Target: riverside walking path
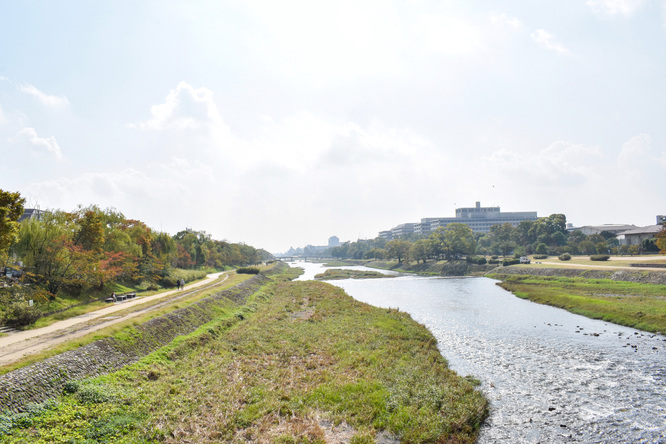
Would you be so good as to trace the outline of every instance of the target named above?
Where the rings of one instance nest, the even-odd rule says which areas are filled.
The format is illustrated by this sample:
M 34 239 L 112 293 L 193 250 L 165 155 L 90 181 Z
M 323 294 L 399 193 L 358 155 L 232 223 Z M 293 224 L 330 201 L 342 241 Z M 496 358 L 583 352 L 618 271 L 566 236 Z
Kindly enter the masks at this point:
M 228 278 L 228 272 L 219 272 L 207 275 L 205 279 L 187 285 L 187 290 L 171 290 L 153 295 L 115 303 L 105 308 L 60 321 L 41 328 L 11 333 L 6 336 L 0 337 L 0 366 L 11 364 L 32 355 L 46 350 L 62 343 L 78 338 L 87 334 L 156 309 L 190 294 L 192 289 L 196 289 L 212 283 L 223 275 L 222 283 Z M 165 298 L 176 294 L 179 296 L 170 298 L 161 303 L 142 308 L 138 306 Z M 136 308 L 135 311 L 115 315 L 115 313 L 126 310 Z

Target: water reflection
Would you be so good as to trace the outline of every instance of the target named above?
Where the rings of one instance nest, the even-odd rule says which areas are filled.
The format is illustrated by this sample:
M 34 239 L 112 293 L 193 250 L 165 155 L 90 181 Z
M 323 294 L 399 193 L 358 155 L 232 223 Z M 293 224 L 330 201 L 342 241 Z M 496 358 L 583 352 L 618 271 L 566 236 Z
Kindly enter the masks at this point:
M 429 328 L 436 337 L 443 355 L 447 358 L 452 369 L 463 375 L 471 374 L 482 381 L 482 389 L 491 403 L 491 415 L 482 432 L 480 442 L 550 443 L 554 442 L 615 443 L 643 443 L 666 442 L 666 338 L 572 314 L 565 311 L 519 299 L 495 285 L 495 281 L 483 278 L 466 278 L 454 279 L 403 276 L 389 279 L 331 281 L 357 299 L 376 306 L 399 308 Z M 304 278 L 322 271 L 318 264 L 306 264 L 307 273 Z

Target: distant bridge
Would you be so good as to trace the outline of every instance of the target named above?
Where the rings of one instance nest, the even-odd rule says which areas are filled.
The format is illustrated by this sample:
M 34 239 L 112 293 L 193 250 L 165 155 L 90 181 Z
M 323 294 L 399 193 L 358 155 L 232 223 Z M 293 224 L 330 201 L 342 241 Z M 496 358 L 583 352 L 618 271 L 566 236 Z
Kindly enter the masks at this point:
M 298 261 L 313 262 L 319 262 L 324 261 L 333 260 L 334 258 L 330 256 L 306 256 L 308 257 L 300 256 L 285 256 L 281 257 L 275 257 L 275 260 L 290 262 Z

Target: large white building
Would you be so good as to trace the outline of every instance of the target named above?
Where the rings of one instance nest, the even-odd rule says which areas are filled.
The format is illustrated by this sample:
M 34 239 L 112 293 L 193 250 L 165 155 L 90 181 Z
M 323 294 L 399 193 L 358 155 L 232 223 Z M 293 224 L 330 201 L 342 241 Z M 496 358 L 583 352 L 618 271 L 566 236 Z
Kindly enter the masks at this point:
M 424 235 L 428 235 L 434 231 L 439 227 L 444 227 L 451 223 L 463 223 L 468 225 L 474 233 L 485 233 L 489 232 L 491 226 L 508 223 L 515 227 L 522 221 L 533 221 L 537 220 L 537 212 L 501 212 L 499 207 L 482 207 L 480 202 L 476 202 L 475 207 L 457 208 L 455 217 L 423 218 L 420 223 L 409 223 L 401 224 L 389 230 L 380 232 L 379 237 L 390 240 L 414 233 Z

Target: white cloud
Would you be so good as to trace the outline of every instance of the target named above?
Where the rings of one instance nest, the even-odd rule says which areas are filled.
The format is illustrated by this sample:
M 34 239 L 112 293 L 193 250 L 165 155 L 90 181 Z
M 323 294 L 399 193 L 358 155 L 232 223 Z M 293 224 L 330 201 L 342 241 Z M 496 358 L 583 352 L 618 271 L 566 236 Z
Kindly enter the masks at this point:
M 42 104 L 49 107 L 58 109 L 63 108 L 69 106 L 69 101 L 65 96 L 59 97 L 45 94 L 34 86 L 29 84 L 22 84 L 18 86 L 18 90 L 22 92 L 33 96 L 39 99 Z
M 167 95 L 164 103 L 152 106 L 151 110 L 152 118 L 145 122 L 129 126 L 152 130 L 180 130 L 199 129 L 214 125 L 220 126 L 225 124 L 213 99 L 213 92 L 206 88 L 195 88 L 182 80 L 176 88 Z
M 510 150 L 499 150 L 484 159 L 483 164 L 491 171 L 499 171 L 505 176 L 511 177 L 511 180 L 525 178 L 531 183 L 566 187 L 579 186 L 597 175 L 595 165 L 603 158 L 599 147 L 573 143 L 568 141 L 557 141 L 533 155 L 524 155 Z
M 429 15 L 421 18 L 415 25 L 414 31 L 416 35 L 420 36 L 426 48 L 435 53 L 454 56 L 466 55 L 474 53 L 478 49 L 482 47 L 482 36 L 480 30 L 469 23 L 458 18 L 442 15 Z
M 519 29 L 523 26 L 522 22 L 517 18 L 509 16 L 504 13 L 499 14 L 491 14 L 491 23 L 498 25 L 502 25 L 510 27 L 510 28 Z
M 650 152 L 652 140 L 650 135 L 646 134 L 639 134 L 623 144 L 622 149 L 618 157 L 618 163 L 622 166 L 627 166 L 644 160 L 648 153 Z
M 623 16 L 630 16 L 644 4 L 644 0 L 588 0 L 587 5 L 591 7 L 594 12 L 598 14 L 612 17 L 620 15 Z
M 555 40 L 554 36 L 542 29 L 539 29 L 531 34 L 531 38 L 538 44 L 542 47 L 548 50 L 554 51 L 560 54 L 564 55 L 569 54 L 570 51 L 563 45 Z
M 59 161 L 63 159 L 63 154 L 57 142 L 53 136 L 46 138 L 39 137 L 34 128 L 23 128 L 18 132 L 14 138 L 8 139 L 10 143 L 17 144 L 25 143 L 30 144 L 33 149 L 33 153 L 39 157 L 43 157 L 46 151 L 49 156 Z
M 5 115 L 3 111 L 2 106 L 0 106 L 0 125 L 4 125 L 6 122 L 7 121 Z

